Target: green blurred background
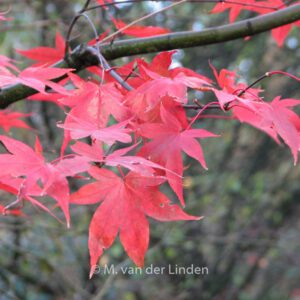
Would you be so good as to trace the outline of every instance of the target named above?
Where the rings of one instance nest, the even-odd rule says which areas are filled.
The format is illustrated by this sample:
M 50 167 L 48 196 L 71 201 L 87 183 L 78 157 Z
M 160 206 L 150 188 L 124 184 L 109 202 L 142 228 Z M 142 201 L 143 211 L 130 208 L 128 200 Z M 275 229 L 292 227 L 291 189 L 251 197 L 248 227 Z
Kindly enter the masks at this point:
M 205 171 L 194 161 L 186 158 L 185 186 L 186 212 L 206 216 L 202 221 L 162 223 L 151 221 L 151 245 L 145 261 L 146 267 L 151 265 L 159 267 L 178 266 L 187 267 L 191 264 L 209 269 L 201 275 L 177 275 L 165 273 L 161 275 L 141 274 L 95 275 L 92 280 L 88 280 L 89 262 L 87 243 L 88 225 L 95 207 L 72 207 L 72 226 L 69 230 L 46 214 L 38 211 L 28 205 L 25 209 L 30 218 L 0 217 L 0 299 L 37 299 L 41 300 L 60 299 L 117 299 L 124 300 L 162 299 L 269 300 L 300 299 L 300 203 L 299 166 L 293 167 L 293 159 L 287 147 L 279 146 L 267 136 L 253 128 L 234 121 L 201 119 L 198 125 L 219 134 L 223 137 L 202 142 L 209 170 Z M 250 83 L 267 71 L 279 69 L 300 75 L 300 44 L 299 32 L 296 28 L 289 36 L 283 48 L 278 48 L 269 33 L 260 34 L 247 41 L 241 39 L 222 44 L 177 51 L 173 65 L 183 65 L 209 77 L 213 77 L 208 61 L 212 62 L 217 69 L 226 68 L 237 71 L 241 78 Z M 65 36 L 70 20 L 85 1 L 69 0 L 1 0 L 0 9 L 5 10 L 10 7 L 9 17 L 13 20 L 0 23 L 0 53 L 16 59 L 21 69 L 29 63 L 16 54 L 14 48 L 27 49 L 37 46 L 54 46 L 55 32 L 59 31 Z M 213 4 L 187 3 L 159 14 L 142 24 L 165 26 L 173 31 L 199 29 L 228 23 L 228 14 L 212 15 L 208 13 Z M 64 115 L 55 104 L 42 102 L 21 101 L 10 108 L 34 113 L 28 120 L 30 125 L 38 130 L 46 151 L 51 159 L 58 151 L 62 138 L 62 131 L 56 127 L 56 121 L 63 120 Z M 109 16 L 120 17 L 126 23 L 171 3 L 154 1 L 145 3 L 124 4 L 108 10 L 99 9 L 89 14 L 100 32 L 112 27 Z M 265 98 L 268 102 L 278 95 L 287 98 L 300 98 L 300 84 L 288 78 L 278 76 L 264 81 L 259 86 L 266 90 Z M 118 240 L 100 261 L 100 265 L 113 265 L 117 268 L 132 266 Z M 73 33 L 73 46 L 93 38 L 92 32 L 85 21 L 80 20 Z M 24 130 L 13 130 L 14 136 L 30 143 L 34 140 L 34 133 Z M 128 62 L 131 58 L 123 58 L 111 63 L 117 66 Z M 1 192 L 1 201 L 8 201 L 8 196 Z M 251 13 L 243 12 L 241 17 L 250 17 Z M 151 59 L 152 54 L 145 57 Z

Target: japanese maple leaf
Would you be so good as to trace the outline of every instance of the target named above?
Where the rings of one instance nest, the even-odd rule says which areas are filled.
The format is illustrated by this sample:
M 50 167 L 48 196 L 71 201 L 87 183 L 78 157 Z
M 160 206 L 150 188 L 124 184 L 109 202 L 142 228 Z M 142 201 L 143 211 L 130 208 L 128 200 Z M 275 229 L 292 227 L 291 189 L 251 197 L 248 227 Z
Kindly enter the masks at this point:
M 178 76 L 176 75 L 182 76 L 183 81 L 191 88 L 200 88 L 204 85 L 210 85 L 213 81 L 203 75 L 197 73 L 190 69 L 182 67 L 172 67 L 172 56 L 178 51 L 174 50 L 170 51 L 162 52 L 158 54 L 153 58 L 152 62 L 148 64 L 143 60 L 139 59 L 137 60 L 140 70 L 142 77 L 148 80 L 154 78 L 158 78 L 153 73 L 157 73 L 162 77 L 166 77 L 174 79 Z M 151 71 L 152 73 L 148 74 L 147 70 Z
M 300 27 L 300 21 L 298 21 L 293 23 L 278 27 L 279 28 L 272 29 L 271 34 L 272 32 L 272 36 L 276 41 L 278 46 L 281 47 L 284 45 L 284 41 L 285 41 L 288 35 L 294 26 Z
M 147 37 L 159 35 L 169 33 L 170 31 L 171 30 L 164 28 L 155 26 L 151 26 L 131 25 L 132 26 L 126 28 L 127 24 L 122 21 L 123 20 L 111 18 L 113 22 L 117 29 L 122 31 L 122 33 L 130 36 L 137 37 Z
M 45 47 L 39 47 L 33 48 L 29 50 L 16 50 L 17 52 L 26 57 L 37 62 L 37 63 L 32 66 L 49 66 L 55 63 L 63 58 L 65 54 L 65 48 L 66 44 L 64 40 L 64 39 L 58 31 L 56 34 L 55 44 L 56 42 L 55 48 Z
M 24 85 L 28 86 L 42 93 L 46 93 L 45 90 L 46 86 L 50 87 L 55 91 L 61 94 L 70 94 L 67 90 L 57 83 L 55 83 L 51 80 L 65 75 L 74 69 L 53 68 L 47 67 L 30 67 L 20 72 L 17 76 L 7 70 L 0 70 L 0 87 L 3 87 L 7 85 L 20 83 Z
M 60 222 L 61 222 L 51 210 L 50 210 L 44 205 L 34 198 L 35 196 L 39 196 L 42 194 L 42 190 L 36 183 L 27 185 L 26 179 L 22 178 L 17 178 L 10 176 L 1 176 L 0 181 L 0 190 L 3 190 L 16 196 L 16 200 L 14 201 L 13 206 L 7 209 L 7 206 L 2 206 L 2 212 L 6 214 L 11 214 L 11 212 L 20 212 L 20 215 L 24 215 L 22 211 L 16 207 L 23 205 L 23 201 L 28 201 L 34 206 L 43 210 L 49 214 Z
M 293 107 L 300 105 L 300 101 L 295 99 L 286 99 L 280 100 L 280 97 L 276 97 L 271 103 L 263 102 L 253 102 L 254 107 L 250 109 L 242 104 L 235 106 L 233 109 L 234 116 L 242 122 L 245 122 L 269 134 L 276 142 L 281 143 L 277 136 L 280 136 L 290 149 L 294 158 L 294 164 L 296 164 L 298 159 L 298 152 L 300 149 L 300 119 L 298 115 L 290 109 Z
M 218 136 L 204 129 L 197 129 L 183 128 L 180 122 L 162 106 L 161 111 L 161 117 L 164 123 L 147 123 L 140 125 L 139 132 L 141 135 L 152 140 L 144 145 L 138 154 L 164 166 L 167 169 L 166 176 L 171 187 L 177 195 L 183 205 L 184 204 L 182 183 L 181 178 L 175 175 L 176 174 L 182 176 L 183 172 L 183 164 L 181 152 L 184 152 L 191 157 L 199 161 L 203 168 L 207 169 L 201 145 L 195 140 L 198 138 L 217 137 Z
M 134 172 L 143 176 L 149 176 L 154 175 L 156 169 L 166 170 L 165 168 L 144 158 L 139 156 L 129 155 L 124 155 L 126 154 L 137 146 L 137 144 L 124 148 L 117 150 L 110 154 L 103 156 L 102 143 L 94 141 L 91 146 L 87 144 L 80 142 L 76 142 L 71 148 L 76 154 L 80 155 L 86 159 L 90 162 L 96 162 L 105 164 L 106 166 L 110 166 L 114 167 L 121 166 L 126 168 Z
M 180 104 L 179 103 L 183 104 L 187 103 L 187 87 L 180 81 L 175 80 L 168 78 L 159 77 L 153 80 L 148 81 L 136 89 L 128 93 L 129 94 L 125 97 L 124 104 L 129 107 L 130 107 L 131 111 L 140 119 L 145 121 L 149 121 L 149 113 L 151 114 L 153 110 L 158 108 L 162 100 L 166 95 L 172 98 L 174 103 Z
M 294 26 L 299 27 L 300 27 L 300 21 L 297 21 L 290 24 L 284 25 L 277 28 L 271 30 L 272 37 L 274 38 L 278 46 L 281 47 L 284 45 L 284 42 Z M 273 6 L 275 5 L 278 7 L 282 8 L 287 7 L 281 0 L 275 0 L 273 4 Z M 298 2 L 290 4 L 292 5 L 299 4 L 299 0 Z M 268 12 L 264 12 L 262 13 L 266 13 Z M 272 2 L 274 1 L 269 1 Z
M 225 111 L 230 109 L 236 106 L 237 105 L 244 106 L 245 108 L 252 109 L 252 111 L 256 111 L 255 104 L 257 102 L 263 102 L 259 99 L 249 99 L 245 99 L 234 94 L 229 93 L 225 91 L 221 91 L 216 89 L 212 89 L 219 102 L 221 108 Z
M 242 10 L 248 10 L 253 11 L 259 14 L 266 14 L 274 11 L 278 8 L 282 8 L 286 7 L 285 3 L 281 0 L 275 0 L 261 1 L 250 0 L 244 1 L 240 4 L 236 3 L 218 3 L 213 9 L 210 13 L 220 13 L 227 9 L 230 9 L 229 19 L 230 23 L 234 22 L 239 15 Z M 300 26 L 300 22 L 298 21 L 293 23 L 281 26 L 272 30 L 271 33 L 276 42 L 279 47 L 282 47 L 286 38 L 291 30 L 293 26 Z M 292 5 L 296 4 L 299 2 L 291 4 Z
M 125 143 L 131 143 L 130 129 L 124 127 L 129 123 L 126 121 L 112 125 L 108 127 L 101 128 L 94 122 L 87 120 L 81 119 L 69 114 L 70 121 L 66 122 L 63 124 L 58 124 L 57 126 L 69 131 L 72 139 L 79 139 L 84 138 L 89 136 L 94 139 L 104 142 L 109 145 L 111 145 L 117 141 Z
M 68 90 L 67 93 L 61 94 L 51 91 L 50 91 L 46 93 L 40 93 L 38 92 L 28 97 L 27 100 L 36 101 L 43 101 L 55 103 L 57 105 L 63 110 L 65 110 L 65 108 L 63 104 L 59 101 L 64 97 L 67 97 L 67 95 L 72 95 L 73 90 Z M 69 82 L 69 78 L 67 77 L 63 78 L 65 79 L 60 80 L 59 84 L 62 86 L 64 86 Z M 72 74 L 73 73 L 69 73 L 68 75 Z
M 224 92 L 236 96 L 238 95 L 247 88 L 247 91 L 240 96 L 249 99 L 257 100 L 259 97 L 259 93 L 263 92 L 262 91 L 261 89 L 253 88 L 248 89 L 248 86 L 244 83 L 240 82 L 236 83 L 238 76 L 236 72 L 225 69 L 221 69 L 219 73 L 218 72 L 216 68 L 210 63 L 209 65 L 213 71 L 214 75 L 219 86 L 222 90 L 222 92 Z
M 59 102 L 72 108 L 70 114 L 77 117 L 96 121 L 100 126 L 106 126 L 111 115 L 119 122 L 129 119 L 131 114 L 128 108 L 123 105 L 123 96 L 113 83 L 110 83 L 99 86 L 99 82 L 86 81 L 74 74 L 70 73 L 69 76 L 77 89 L 71 92 L 71 95 L 61 97 Z
M 63 110 L 65 110 L 65 108 L 60 101 L 62 97 L 62 94 L 54 93 L 46 93 L 48 94 L 42 93 L 37 93 L 27 98 L 27 100 L 36 101 L 50 102 L 54 103 L 58 106 Z
M 30 116 L 28 115 L 30 114 L 25 114 L 18 112 L 11 112 L 8 110 L 1 110 L 0 113 L 0 128 L 1 126 L 4 130 L 4 131 L 8 132 L 12 127 L 23 128 L 29 129 L 30 127 L 23 121 L 18 118 Z
M 0 163 L 1 167 L 0 174 L 0 181 L 3 176 L 26 177 L 25 185 L 29 189 L 39 181 L 37 180 L 41 180 L 43 187 L 40 196 L 47 194 L 55 199 L 58 203 L 65 215 L 68 226 L 70 222 L 69 209 L 69 191 L 68 182 L 65 176 L 73 176 L 78 173 L 86 171 L 89 167 L 88 163 L 83 159 L 79 157 L 62 159 L 57 162 L 47 163 L 42 155 L 42 148 L 37 138 L 35 151 L 24 143 L 5 136 L 0 136 L 0 140 L 9 153 L 7 154 L 0 154 Z
M 144 262 L 144 258 L 149 242 L 149 223 L 146 216 L 162 221 L 187 220 L 199 220 L 200 218 L 186 214 L 179 206 L 171 203 L 167 196 L 160 192 L 158 186 L 163 182 L 163 178 L 149 177 L 142 177 L 138 174 L 131 172 L 122 178 L 109 170 L 92 167 L 89 172 L 97 181 L 84 186 L 71 196 L 71 203 L 80 204 L 92 204 L 101 202 L 94 215 L 90 224 L 89 233 L 89 240 L 90 262 L 91 266 L 90 277 L 92 276 L 99 258 L 103 253 L 104 250 L 110 247 L 119 233 L 121 243 L 128 255 L 136 265 L 143 266 Z
M 169 57 L 172 53 L 164 55 L 164 57 L 168 62 L 162 67 L 155 68 L 155 65 L 148 66 L 148 65 L 140 63 L 139 67 L 142 75 L 146 81 L 136 89 L 128 93 L 124 100 L 124 104 L 130 107 L 133 112 L 137 115 L 137 117 L 148 122 L 148 113 L 159 105 L 163 97 L 168 96 L 172 98 L 174 102 L 174 105 L 183 104 L 187 103 L 187 91 L 188 87 L 200 90 L 211 85 L 210 80 L 203 76 L 199 75 L 192 71 L 182 68 L 177 69 L 177 68 L 170 70 L 166 69 L 170 61 Z M 155 64 L 160 65 L 162 59 L 157 59 Z M 166 70 L 162 70 L 163 67 Z
M 172 56 L 176 51 L 172 51 L 168 52 L 163 52 L 157 55 L 153 60 L 151 65 L 140 59 L 137 61 L 141 75 L 139 80 L 143 79 L 145 83 L 140 83 L 135 89 L 127 94 L 123 103 L 130 108 L 133 113 L 141 120 L 144 122 L 160 122 L 160 106 L 162 102 L 165 105 L 168 101 L 169 111 L 174 107 L 176 108 L 180 105 L 187 103 L 187 91 L 189 87 L 198 90 L 205 90 L 210 88 L 212 81 L 206 77 L 191 70 L 186 68 L 171 68 Z
M 241 83 L 237 85 L 235 83 L 235 73 L 227 70 L 222 70 L 219 75 L 215 68 L 211 65 L 218 83 L 223 90 L 212 89 L 219 101 L 222 108 L 232 108 L 234 117 L 238 119 L 241 122 L 245 122 L 265 132 L 273 138 L 279 144 L 278 134 L 290 148 L 293 154 L 295 165 L 297 161 L 299 148 L 299 135 L 297 127 L 299 123 L 296 117 L 296 114 L 288 108 L 283 105 L 289 102 L 289 107 L 291 107 L 290 103 L 293 103 L 293 106 L 299 105 L 296 100 L 290 101 L 285 100 L 279 101 L 280 97 L 275 98 L 270 104 L 262 100 L 258 95 L 261 91 L 258 89 L 248 89 L 245 84 Z M 247 88 L 247 92 L 240 96 L 239 92 L 245 90 L 243 89 Z
M 243 105 L 251 107 L 255 110 L 253 106 L 253 101 L 261 101 L 259 94 L 262 90 L 254 88 L 250 88 L 244 83 L 236 83 L 237 76 L 235 72 L 227 70 L 228 69 L 223 69 L 218 73 L 215 67 L 211 63 L 210 66 L 212 69 L 215 77 L 219 86 L 223 90 L 219 90 L 215 88 L 212 88 L 209 90 L 213 91 L 220 104 L 221 108 L 224 110 L 230 109 L 229 104 L 235 105 L 238 101 L 239 104 L 243 103 Z
M 230 23 L 234 22 L 237 18 L 242 10 L 247 10 L 254 11 L 258 13 L 263 14 L 271 12 L 277 7 L 280 7 L 285 6 L 284 2 L 281 0 L 268 0 L 264 1 L 250 0 L 244 0 L 244 1 L 239 4 L 240 3 L 228 3 L 224 2 L 216 4 L 211 13 L 221 13 L 228 9 L 230 10 L 229 17 Z
M 173 97 L 166 96 L 162 96 L 159 103 L 145 111 L 144 112 L 144 113 L 141 112 L 135 116 L 137 117 L 136 123 L 131 123 L 131 124 L 134 129 L 137 124 L 137 126 L 141 123 L 161 123 L 163 122 L 161 118 L 161 108 L 162 106 L 168 110 L 182 125 L 183 127 L 187 127 L 188 125 L 188 121 L 186 117 L 186 112 L 182 105 L 172 98 Z M 137 103 L 137 108 L 135 106 L 132 108 L 134 112 L 138 111 L 137 109 L 140 108 L 141 103 Z

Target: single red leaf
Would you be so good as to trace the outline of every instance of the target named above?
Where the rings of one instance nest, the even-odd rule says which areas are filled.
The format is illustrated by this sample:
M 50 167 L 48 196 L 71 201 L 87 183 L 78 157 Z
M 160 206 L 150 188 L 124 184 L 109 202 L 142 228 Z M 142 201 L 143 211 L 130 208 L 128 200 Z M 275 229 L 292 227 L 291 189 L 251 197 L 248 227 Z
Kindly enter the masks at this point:
M 74 69 L 53 68 L 49 67 L 29 67 L 21 71 L 17 76 L 7 70 L 0 69 L 0 87 L 3 87 L 7 85 L 15 84 L 20 83 L 35 89 L 41 93 L 46 93 L 44 89 L 48 86 L 58 93 L 67 95 L 70 93 L 59 84 L 52 81 L 53 79 L 58 78 L 67 74 Z
M 81 142 L 76 142 L 71 148 L 75 153 L 81 155 L 85 159 L 90 162 L 97 162 L 105 164 L 107 166 L 115 167 L 120 166 L 124 167 L 142 176 L 149 176 L 154 175 L 156 169 L 158 169 L 166 171 L 166 168 L 151 161 L 139 156 L 129 155 L 124 155 L 126 154 L 137 146 L 137 144 L 124 148 L 117 150 L 112 153 L 107 155 L 104 158 L 103 153 L 102 146 L 100 143 L 94 142 L 91 146 Z
M 183 163 L 181 153 L 182 151 L 200 162 L 203 168 L 207 169 L 201 145 L 194 139 L 198 138 L 217 137 L 217 135 L 203 129 L 195 129 L 183 128 L 181 123 L 162 106 L 161 111 L 161 116 L 163 123 L 145 123 L 140 125 L 139 129 L 140 134 L 145 137 L 152 140 L 144 145 L 138 154 L 163 166 L 167 169 L 166 176 L 170 185 L 180 200 L 182 204 L 184 204 L 182 184 L 181 178 L 175 175 L 176 174 L 182 176 L 183 172 Z
M 70 131 L 70 135 L 72 139 L 79 139 L 84 138 L 89 136 L 94 139 L 104 142 L 109 145 L 111 145 L 118 141 L 125 143 L 131 143 L 130 129 L 126 128 L 128 121 L 121 122 L 108 127 L 101 128 L 94 122 L 87 120 L 81 119 L 69 114 L 71 121 L 66 122 L 63 124 L 58 124 L 57 126 L 66 130 Z
M 8 110 L 1 110 L 0 113 L 0 127 L 1 127 L 7 132 L 13 127 L 30 129 L 30 126 L 29 126 L 23 121 L 18 118 L 20 118 L 29 116 L 31 114 L 24 114 L 20 112 L 12 112 Z
M 122 21 L 123 20 L 111 18 L 113 22 L 117 29 L 122 31 L 122 33 L 130 36 L 139 37 L 147 37 L 159 35 L 169 33 L 170 31 L 171 30 L 165 28 L 153 26 L 149 26 L 133 25 L 127 28 L 124 28 L 128 25 Z
M 198 220 L 201 218 L 188 215 L 183 212 L 179 206 L 171 203 L 169 199 L 159 191 L 158 186 L 161 182 L 161 178 L 152 177 L 142 177 L 138 174 L 131 172 L 123 178 L 108 170 L 92 167 L 89 173 L 98 181 L 84 186 L 78 191 L 71 196 L 71 203 L 84 204 L 91 204 L 95 203 L 98 197 L 98 202 L 102 202 L 96 211 L 92 219 L 89 230 L 89 244 L 91 269 L 90 274 L 90 278 L 93 275 L 97 262 L 103 251 L 111 246 L 119 232 L 121 242 L 126 252 L 136 265 L 143 266 L 145 253 L 148 247 L 149 239 L 149 224 L 146 215 L 161 221 L 184 220 Z
M 245 122 L 269 134 L 276 142 L 281 143 L 277 136 L 279 135 L 282 139 L 290 148 L 294 158 L 294 164 L 296 164 L 298 159 L 298 152 L 300 149 L 300 117 L 292 111 L 291 108 L 300 104 L 300 101 L 295 99 L 286 99 L 280 100 L 280 97 L 276 97 L 271 103 L 263 102 L 253 102 L 253 108 L 246 107 L 241 103 L 236 105 L 233 109 L 234 116 L 242 122 Z
M 39 47 L 33 48 L 29 50 L 23 50 L 17 49 L 16 51 L 22 55 L 28 58 L 37 62 L 37 63 L 32 66 L 49 66 L 55 63 L 63 58 L 65 54 L 65 48 L 66 44 L 64 39 L 61 34 L 57 31 L 55 40 L 56 42 L 55 48 L 47 47 Z
M 165 59 L 166 61 L 164 68 L 166 68 L 170 62 L 170 58 L 173 52 L 163 55 L 159 55 L 154 64 L 149 65 L 142 62 L 139 63 L 139 68 L 142 75 L 145 80 L 145 83 L 141 84 L 138 88 L 128 93 L 123 102 L 126 106 L 130 107 L 131 109 L 139 119 L 149 122 L 156 115 L 155 120 L 160 113 L 160 105 L 164 98 L 166 97 L 170 99 L 174 106 L 185 104 L 187 103 L 187 88 L 200 89 L 211 86 L 211 82 L 209 79 L 190 70 L 183 68 L 177 68 L 169 70 L 165 69 L 164 71 L 162 67 L 157 66 L 161 60 Z M 162 74 L 166 75 L 167 77 L 160 75 Z

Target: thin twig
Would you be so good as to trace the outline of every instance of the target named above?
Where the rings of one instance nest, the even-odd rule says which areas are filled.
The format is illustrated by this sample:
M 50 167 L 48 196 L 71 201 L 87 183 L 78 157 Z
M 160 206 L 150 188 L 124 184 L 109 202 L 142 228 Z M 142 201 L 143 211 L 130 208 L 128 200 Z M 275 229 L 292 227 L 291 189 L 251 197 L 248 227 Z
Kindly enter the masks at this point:
M 88 0 L 83 7 L 77 14 L 73 19 L 69 28 L 66 40 L 66 44 L 65 57 L 66 61 L 68 61 L 68 52 L 70 37 L 73 28 L 77 21 L 80 17 L 84 17 L 87 21 L 92 29 L 96 40 L 96 49 L 92 47 L 87 47 L 87 51 L 98 58 L 99 63 L 103 72 L 101 78 L 101 84 L 103 83 L 105 75 L 105 71 L 108 71 L 113 78 L 123 86 L 126 90 L 130 91 L 133 89 L 128 83 L 124 81 L 120 75 L 112 68 L 102 54 L 100 50 L 99 35 L 92 21 L 89 17 L 85 12 L 87 10 L 90 0 Z
M 68 54 L 70 42 L 70 39 L 72 31 L 76 23 L 85 11 L 87 10 L 91 0 L 86 0 L 86 1 L 82 8 L 81 9 L 73 18 L 70 25 L 69 26 L 66 38 L 65 53 L 65 59 L 68 60 Z
M 202 105 L 183 105 L 182 107 L 186 109 L 197 110 L 202 109 L 206 106 Z M 216 109 L 220 110 L 220 108 L 221 110 L 220 105 L 216 104 L 215 105 L 207 106 L 206 109 Z
M 105 71 L 108 71 L 113 78 L 118 82 L 127 90 L 130 91 L 134 89 L 127 83 L 127 82 L 123 80 L 121 76 L 112 68 L 104 57 L 101 53 L 100 49 L 100 45 L 98 42 L 99 35 L 93 23 L 89 17 L 84 13 L 80 14 L 86 18 L 94 33 L 96 41 L 96 49 L 92 47 L 87 48 L 90 52 L 90 53 L 97 56 L 103 72 L 101 78 L 101 84 L 103 84 L 104 79 L 105 75 Z
M 265 74 L 259 77 L 259 78 L 249 85 L 238 94 L 237 96 L 240 97 L 247 91 L 255 85 L 264 79 L 264 78 L 269 77 L 268 73 L 265 73 Z
M 296 76 L 283 71 L 277 70 L 275 71 L 273 71 L 267 72 L 263 75 L 259 77 L 259 78 L 249 85 L 238 94 L 238 97 L 240 97 L 247 91 L 255 85 L 264 79 L 268 77 L 270 77 L 274 75 L 282 75 L 287 76 L 297 81 L 300 81 L 300 78 Z

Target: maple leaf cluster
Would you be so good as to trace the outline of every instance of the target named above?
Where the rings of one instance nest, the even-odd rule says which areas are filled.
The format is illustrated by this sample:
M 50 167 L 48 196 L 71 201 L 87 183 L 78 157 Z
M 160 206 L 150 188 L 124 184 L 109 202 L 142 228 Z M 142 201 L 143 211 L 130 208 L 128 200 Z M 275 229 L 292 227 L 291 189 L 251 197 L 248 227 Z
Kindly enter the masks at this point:
M 238 17 L 243 10 L 250 11 L 262 15 L 270 13 L 280 9 L 282 9 L 288 6 L 283 0 L 246 0 L 239 3 L 235 2 L 227 3 L 222 1 L 215 6 L 211 11 L 211 13 L 221 13 L 225 11 L 225 10 L 229 10 L 229 19 L 230 23 L 235 22 Z M 291 31 L 294 26 L 300 27 L 300 21 L 297 21 L 290 24 L 284 25 L 277 28 L 271 30 L 272 37 L 274 38 L 278 46 L 282 47 L 286 38 Z M 294 5 L 300 2 L 296 1 L 289 5 Z
M 20 83 L 38 91 L 30 100 L 51 101 L 59 105 L 66 113 L 66 120 L 57 124 L 64 132 L 61 154 L 57 159 L 48 162 L 43 155 L 43 149 L 38 138 L 33 148 L 20 141 L 0 134 L 0 141 L 5 150 L 0 156 L 0 189 L 16 196 L 14 204 L 26 201 L 59 219 L 56 212 L 38 200 L 41 196 L 53 199 L 63 212 L 68 226 L 70 225 L 70 205 L 87 205 L 98 204 L 89 227 L 89 244 L 91 271 L 92 276 L 99 258 L 113 243 L 118 234 L 124 249 L 136 265 L 142 266 L 149 243 L 149 217 L 160 221 L 197 220 L 201 218 L 185 213 L 182 208 L 185 204 L 183 188 L 184 164 L 184 155 L 194 158 L 206 170 L 207 166 L 200 140 L 208 138 L 215 138 L 220 136 L 194 124 L 210 105 L 216 105 L 220 110 L 231 114 L 233 119 L 250 124 L 271 136 L 278 143 L 283 142 L 290 148 L 296 164 L 300 147 L 300 118 L 292 109 L 300 104 L 300 100 L 276 98 L 269 103 L 260 96 L 263 91 L 238 82 L 236 73 L 225 69 L 219 72 L 211 65 L 215 80 L 183 67 L 171 68 L 173 51 L 158 53 L 150 63 L 138 58 L 119 68 L 118 73 L 132 89 L 128 90 L 111 76 L 109 71 L 97 67 L 90 69 L 92 79 L 86 80 L 73 73 L 72 69 L 55 68 L 50 65 L 63 57 L 66 44 L 62 37 L 57 33 L 55 48 L 41 47 L 18 52 L 36 62 L 21 72 L 9 58 L 0 55 L 0 87 L 5 88 L 10 85 Z M 214 102 L 199 104 L 198 113 L 192 118 L 187 114 L 188 96 L 189 90 L 205 92 L 216 98 Z M 7 132 L 12 127 L 29 128 L 20 118 L 27 115 L 6 110 L 0 113 L 0 126 Z M 122 33 L 141 37 L 165 32 L 157 28 L 136 27 Z M 24 217 L 23 211 L 14 205 L 0 206 L 1 213 Z M 85 178 L 88 182 L 72 194 L 68 184 L 71 179 Z M 162 185 L 168 185 L 178 200 L 178 205 L 160 190 Z M 231 8 L 230 4 L 218 4 L 213 12 Z M 118 20 L 113 21 L 119 29 L 126 25 Z M 51 80 L 63 76 L 68 78 L 56 83 Z M 236 18 L 240 10 L 232 12 L 231 20 Z M 265 13 L 266 9 L 258 10 L 250 6 L 255 12 Z M 100 5 L 113 2 L 99 0 Z

